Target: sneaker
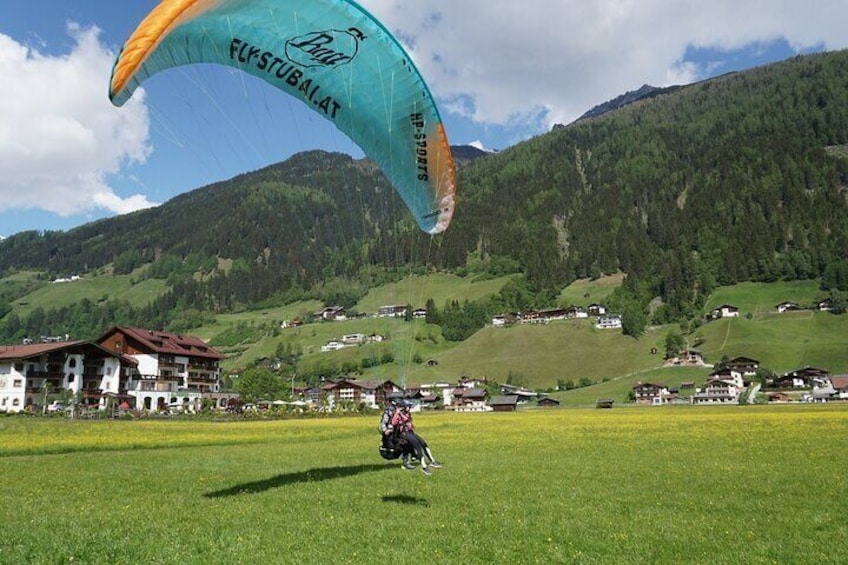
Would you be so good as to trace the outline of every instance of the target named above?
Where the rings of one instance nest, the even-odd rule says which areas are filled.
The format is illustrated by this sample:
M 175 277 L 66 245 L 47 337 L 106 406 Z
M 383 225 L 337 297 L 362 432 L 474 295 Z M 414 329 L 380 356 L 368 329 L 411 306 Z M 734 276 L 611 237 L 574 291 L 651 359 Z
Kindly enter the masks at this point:
M 405 462 L 402 464 L 402 468 L 406 470 L 414 470 L 415 468 L 415 466 L 408 462 Z
M 442 468 L 443 466 L 442 464 L 437 461 L 432 461 L 428 466 L 436 469 Z
M 422 466 L 421 470 L 425 475 L 429 476 L 432 474 L 432 470 L 428 467 L 430 466 Z

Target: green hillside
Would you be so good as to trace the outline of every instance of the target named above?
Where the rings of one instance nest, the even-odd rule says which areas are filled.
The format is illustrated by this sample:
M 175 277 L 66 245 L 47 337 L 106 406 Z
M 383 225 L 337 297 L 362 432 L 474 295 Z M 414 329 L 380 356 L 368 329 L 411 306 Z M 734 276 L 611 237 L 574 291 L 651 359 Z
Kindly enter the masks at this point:
M 446 273 L 435 273 L 424 276 L 412 275 L 399 282 L 381 286 L 370 290 L 365 297 L 356 304 L 355 311 L 375 314 L 380 306 L 394 304 L 411 305 L 415 308 L 423 307 L 428 299 L 432 299 L 437 307 L 441 307 L 449 300 L 474 301 L 486 298 L 497 293 L 504 284 L 518 275 L 478 279 L 472 276 L 464 277 Z
M 808 366 L 824 368 L 833 373 L 848 373 L 848 315 L 837 316 L 826 312 L 800 311 L 777 314 L 772 313 L 756 315 L 750 320 L 744 317 L 716 320 L 698 329 L 691 338 L 710 361 L 717 362 L 724 354 L 729 357 L 744 356 L 758 359 L 762 367 L 781 373 Z
M 740 309 L 740 315 L 776 313 L 776 306 L 781 303 L 789 301 L 794 302 L 805 308 L 812 307 L 828 295 L 820 289 L 819 281 L 807 280 L 800 281 L 779 281 L 768 283 L 747 282 L 725 287 L 720 287 L 716 289 L 706 302 L 706 313 L 719 306 L 727 304 L 734 305 Z
M 77 281 L 46 284 L 14 301 L 15 312 L 20 316 L 27 316 L 36 308 L 47 310 L 69 306 L 86 299 L 93 302 L 103 302 L 109 300 L 121 300 L 137 306 L 143 306 L 151 302 L 167 290 L 167 286 L 164 280 L 150 279 L 139 280 L 133 275 L 102 275 L 100 276 L 87 276 Z

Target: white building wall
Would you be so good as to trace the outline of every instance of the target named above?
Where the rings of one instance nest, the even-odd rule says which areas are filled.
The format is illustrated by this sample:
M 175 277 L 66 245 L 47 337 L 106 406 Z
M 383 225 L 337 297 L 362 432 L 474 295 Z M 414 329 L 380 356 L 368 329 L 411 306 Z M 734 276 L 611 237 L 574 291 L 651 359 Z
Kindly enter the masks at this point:
M 137 370 L 140 375 L 158 375 L 158 356 L 149 354 L 137 354 L 132 356 L 139 362 Z
M 0 412 L 19 412 L 23 410 L 25 406 L 25 399 L 26 379 L 24 375 L 14 369 L 14 364 L 10 362 L 0 364 Z
M 82 375 L 84 371 L 84 355 L 80 354 L 74 354 L 72 355 L 67 355 L 65 361 L 63 369 L 64 373 L 63 386 L 61 387 L 68 390 L 73 394 L 77 394 L 82 386 Z

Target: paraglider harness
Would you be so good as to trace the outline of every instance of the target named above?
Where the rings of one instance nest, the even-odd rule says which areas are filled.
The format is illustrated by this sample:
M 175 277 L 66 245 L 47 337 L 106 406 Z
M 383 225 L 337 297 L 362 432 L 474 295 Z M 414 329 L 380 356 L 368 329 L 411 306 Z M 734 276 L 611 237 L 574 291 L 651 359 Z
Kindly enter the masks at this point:
M 382 458 L 389 460 L 394 460 L 400 457 L 406 451 L 410 450 L 409 444 L 407 441 L 398 430 L 392 430 L 391 434 L 382 434 L 382 443 L 379 448 L 379 452 Z

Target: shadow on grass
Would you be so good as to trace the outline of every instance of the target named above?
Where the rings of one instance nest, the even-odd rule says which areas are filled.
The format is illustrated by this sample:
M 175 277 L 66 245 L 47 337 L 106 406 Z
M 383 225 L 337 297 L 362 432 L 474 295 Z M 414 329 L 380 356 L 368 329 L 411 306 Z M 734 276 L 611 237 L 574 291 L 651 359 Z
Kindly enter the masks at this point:
M 417 505 L 427 507 L 431 506 L 428 500 L 412 496 L 399 494 L 397 495 L 387 495 L 382 497 L 382 501 L 388 503 L 393 503 L 407 505 Z
M 333 480 L 365 473 L 381 471 L 393 468 L 385 465 L 371 464 L 340 467 L 317 468 L 295 473 L 281 474 L 270 478 L 237 485 L 232 487 L 204 494 L 203 496 L 209 498 L 216 498 L 246 494 L 260 493 L 271 489 L 304 482 L 313 482 Z

